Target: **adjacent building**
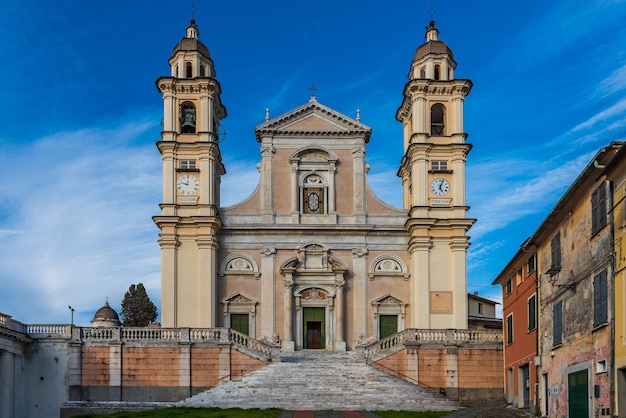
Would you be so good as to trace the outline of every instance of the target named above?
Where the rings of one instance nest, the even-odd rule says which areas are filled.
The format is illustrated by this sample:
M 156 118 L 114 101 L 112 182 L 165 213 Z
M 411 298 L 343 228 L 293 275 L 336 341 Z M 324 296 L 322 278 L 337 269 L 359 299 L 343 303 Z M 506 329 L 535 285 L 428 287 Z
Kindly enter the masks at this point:
M 614 416 L 626 416 L 626 147 L 622 147 L 610 163 L 606 166 L 605 171 L 607 178 L 611 185 L 611 190 L 608 211 L 609 221 L 613 228 L 614 274 L 614 296 L 613 300 L 614 312 L 614 370 Z
M 537 389 L 537 368 L 535 364 L 538 354 L 537 277 L 537 260 L 535 251 L 526 249 L 525 244 L 518 251 L 492 283 L 501 285 L 503 305 L 502 322 L 504 333 L 504 375 L 505 395 L 507 402 L 516 407 L 536 409 Z
M 503 287 L 503 322 L 505 330 L 505 378 L 507 399 L 518 407 L 537 406 L 542 414 L 552 417 L 579 417 L 608 416 L 612 414 L 613 397 L 613 351 L 615 334 L 615 358 L 623 362 L 622 334 L 616 326 L 617 321 L 623 323 L 623 314 L 616 320 L 618 306 L 622 306 L 623 296 L 617 295 L 614 303 L 616 268 L 623 269 L 623 261 L 615 263 L 617 251 L 621 251 L 621 221 L 617 220 L 612 197 L 623 196 L 624 168 L 623 142 L 614 142 L 599 150 L 533 234 L 525 243 L 493 282 Z M 621 369 L 617 369 L 618 381 L 623 378 Z M 539 382 L 534 391 L 535 378 Z
M 468 329 L 493 329 L 502 330 L 502 322 L 500 317 L 497 317 L 496 308 L 499 303 L 495 301 L 479 296 L 478 292 L 468 294 Z

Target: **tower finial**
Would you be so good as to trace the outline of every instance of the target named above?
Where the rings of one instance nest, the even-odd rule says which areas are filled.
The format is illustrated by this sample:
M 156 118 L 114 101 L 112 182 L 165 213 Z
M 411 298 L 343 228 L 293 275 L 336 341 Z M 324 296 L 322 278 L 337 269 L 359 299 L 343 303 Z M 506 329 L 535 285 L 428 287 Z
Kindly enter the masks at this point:
M 189 9 L 191 12 L 191 19 L 194 20 L 195 20 L 195 11 L 197 11 L 197 9 L 195 9 L 194 1 L 193 3 L 192 1 L 192 5 L 190 9 Z
M 430 22 L 431 26 L 434 26 L 434 14 L 436 13 L 432 6 L 432 2 L 431 1 L 431 6 L 429 12 L 428 12 L 430 15 Z

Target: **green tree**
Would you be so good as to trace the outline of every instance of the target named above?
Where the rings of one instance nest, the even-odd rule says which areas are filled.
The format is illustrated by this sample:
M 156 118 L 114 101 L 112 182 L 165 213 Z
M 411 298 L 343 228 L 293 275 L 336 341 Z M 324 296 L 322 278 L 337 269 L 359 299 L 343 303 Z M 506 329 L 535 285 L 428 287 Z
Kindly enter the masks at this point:
M 129 327 L 141 327 L 146 326 L 157 318 L 157 308 L 150 299 L 142 283 L 135 285 L 131 285 L 125 295 L 121 305 L 122 307 L 121 315 L 123 325 Z

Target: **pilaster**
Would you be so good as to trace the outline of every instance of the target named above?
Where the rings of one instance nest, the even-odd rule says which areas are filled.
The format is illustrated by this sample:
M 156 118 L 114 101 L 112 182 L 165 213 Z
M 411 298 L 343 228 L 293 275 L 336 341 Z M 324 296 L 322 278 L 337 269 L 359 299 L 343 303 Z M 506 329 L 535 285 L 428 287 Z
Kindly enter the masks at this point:
M 292 273 L 288 272 L 285 276 L 283 284 L 284 284 L 284 311 L 283 315 L 284 319 L 284 329 L 283 350 L 287 352 L 291 352 L 295 351 L 295 346 L 293 336 L 293 314 L 294 316 L 293 302 L 294 298 L 293 293 L 293 285 L 294 285 Z
M 261 299 L 264 303 L 261 303 L 261 335 L 271 337 L 275 332 L 275 296 L 276 292 L 275 267 L 275 260 L 276 252 L 275 248 L 267 247 L 261 248 Z M 258 336 L 252 336 L 258 339 Z
M 352 248 L 353 277 L 352 280 L 353 286 L 352 290 L 353 298 L 353 308 L 354 312 L 361 312 L 365 313 L 369 312 L 369 308 L 367 299 L 369 282 L 367 265 L 368 257 L 368 248 Z M 354 330 L 353 341 L 355 341 L 361 336 L 368 336 L 368 319 L 369 315 L 364 314 L 353 315 L 353 328 Z
M 0 416 L 2 417 L 13 418 L 15 410 L 15 377 L 16 373 L 15 368 L 15 358 L 14 354 L 8 351 L 0 350 L 0 375 L 2 378 L 2 384 L 0 384 Z

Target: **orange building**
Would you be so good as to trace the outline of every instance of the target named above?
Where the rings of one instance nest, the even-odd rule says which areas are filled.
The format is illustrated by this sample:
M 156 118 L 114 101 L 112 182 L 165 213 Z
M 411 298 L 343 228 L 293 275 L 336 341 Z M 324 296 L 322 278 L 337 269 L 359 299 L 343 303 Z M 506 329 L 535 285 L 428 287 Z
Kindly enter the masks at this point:
M 538 340 L 537 335 L 538 320 L 537 311 L 537 272 L 536 253 L 525 249 L 526 241 L 493 282 L 502 286 L 504 342 L 504 358 L 505 394 L 507 401 L 516 407 L 536 409 L 537 369 L 535 365 L 535 359 L 538 355 L 537 344 Z

